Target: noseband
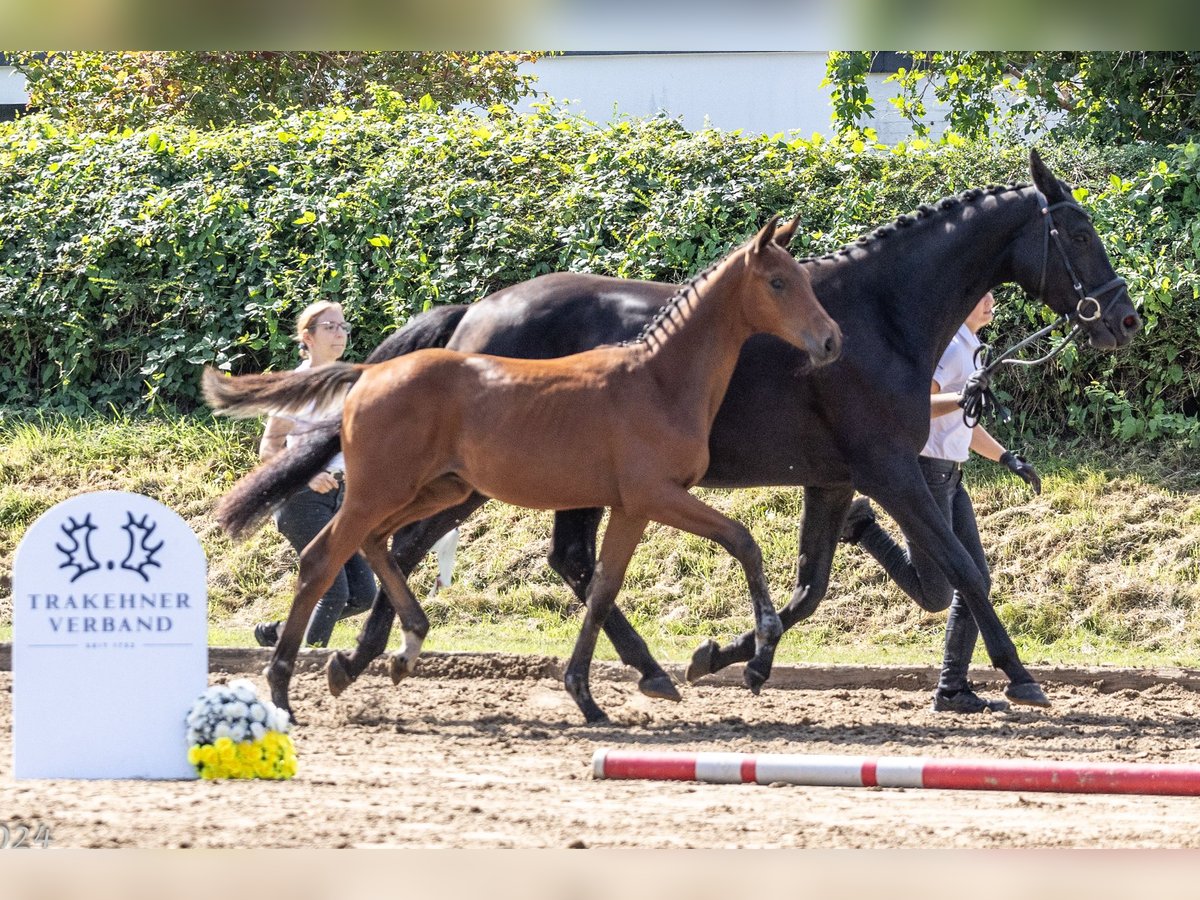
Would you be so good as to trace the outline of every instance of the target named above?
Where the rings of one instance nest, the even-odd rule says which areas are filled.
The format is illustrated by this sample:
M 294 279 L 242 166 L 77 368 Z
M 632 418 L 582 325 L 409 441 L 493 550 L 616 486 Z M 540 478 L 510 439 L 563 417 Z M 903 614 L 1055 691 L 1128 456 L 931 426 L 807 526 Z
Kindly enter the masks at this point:
M 999 402 L 990 388 L 990 380 L 1001 365 L 1033 366 L 1048 362 L 1079 336 L 1081 325 L 1076 323 L 1059 344 L 1044 356 L 1031 361 L 1011 358 L 1029 344 L 1070 323 L 1071 317 L 1069 313 L 1003 352 L 994 360 L 990 360 L 990 347 L 983 343 L 975 350 L 974 361 L 977 368 L 965 387 L 959 404 L 962 408 L 964 424 L 974 428 L 981 416 L 991 408 L 1006 423 L 1011 417 L 1009 411 Z M 1045 223 L 1043 246 L 1043 259 L 1037 299 L 1043 299 L 1050 255 L 1050 244 L 1052 239 L 1071 280 L 1078 299 L 1074 313 L 1079 323 L 1090 323 L 1101 319 L 1108 311 L 1126 285 L 1125 279 L 1119 276 L 1091 291 L 1085 291 L 1066 251 L 1052 214 L 1054 210 L 1066 207 L 1076 210 L 1091 221 L 1091 217 L 1077 204 L 1067 199 L 1051 204 L 1038 192 L 1043 201 L 1040 211 Z M 1098 299 L 1110 292 L 1114 292 L 1103 309 Z

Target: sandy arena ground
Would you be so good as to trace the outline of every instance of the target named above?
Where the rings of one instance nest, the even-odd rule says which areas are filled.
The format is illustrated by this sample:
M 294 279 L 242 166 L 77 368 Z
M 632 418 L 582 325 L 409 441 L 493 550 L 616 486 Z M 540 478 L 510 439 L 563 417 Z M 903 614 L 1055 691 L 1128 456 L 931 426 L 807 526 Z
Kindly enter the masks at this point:
M 697 750 L 1178 763 L 1200 764 L 1200 695 L 1187 679 L 1134 679 L 1134 687 L 1114 688 L 1121 678 L 1074 684 L 1046 682 L 1052 709 L 957 717 L 932 713 L 918 677 L 879 670 L 776 671 L 782 685 L 752 696 L 733 681 L 684 687 L 684 701 L 676 705 L 642 698 L 615 665 L 598 665 L 593 682 L 597 699 L 614 719 L 614 726 L 587 727 L 554 675 L 555 661 L 470 655 L 423 659 L 421 676 L 395 686 L 374 667 L 338 700 L 329 695 L 315 654 L 293 682 L 293 704 L 303 723 L 294 734 L 301 771 L 291 782 L 15 781 L 12 776 L 11 672 L 0 670 L 0 804 L 5 822 L 46 823 L 58 848 L 262 847 L 551 848 L 584 847 L 704 848 L 1053 847 L 1200 847 L 1200 798 L 703 784 L 593 780 L 590 761 L 597 747 Z M 240 651 L 247 672 L 260 671 L 266 651 Z M 844 688 L 790 688 L 810 676 L 814 684 L 843 678 Z M 215 671 L 213 682 L 241 673 Z M 249 675 L 265 695 L 265 680 Z

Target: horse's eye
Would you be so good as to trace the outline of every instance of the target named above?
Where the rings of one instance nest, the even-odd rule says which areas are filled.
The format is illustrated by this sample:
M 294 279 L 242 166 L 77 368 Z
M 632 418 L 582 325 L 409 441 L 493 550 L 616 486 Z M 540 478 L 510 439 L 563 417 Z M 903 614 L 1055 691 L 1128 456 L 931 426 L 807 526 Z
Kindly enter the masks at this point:
M 776 277 L 771 280 L 770 284 L 773 289 L 779 291 L 783 290 L 785 283 L 783 278 L 779 277 Z
M 1089 241 L 1089 235 L 1086 233 L 1076 233 L 1073 238 L 1076 243 L 1083 244 L 1087 244 Z

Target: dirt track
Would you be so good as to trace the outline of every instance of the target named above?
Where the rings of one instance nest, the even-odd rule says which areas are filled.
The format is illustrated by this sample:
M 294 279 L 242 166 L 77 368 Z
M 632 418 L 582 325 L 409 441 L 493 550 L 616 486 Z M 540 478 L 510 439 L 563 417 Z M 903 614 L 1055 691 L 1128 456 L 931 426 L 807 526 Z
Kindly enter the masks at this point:
M 1087 761 L 1200 763 L 1200 696 L 1178 677 L 1173 684 L 1122 676 L 1138 689 L 1046 682 L 1054 708 L 962 718 L 933 714 L 911 673 L 883 673 L 893 686 L 816 690 L 768 688 L 757 698 L 731 684 L 690 686 L 677 706 L 643 698 L 612 668 L 601 666 L 593 687 L 617 726 L 585 727 L 546 660 L 516 660 L 498 657 L 428 660 L 425 675 L 395 687 L 375 669 L 335 701 L 318 671 L 301 672 L 294 681 L 293 700 L 304 725 L 295 734 L 301 771 L 291 783 L 14 781 L 11 764 L 11 672 L 0 672 L 0 804 L 5 822 L 48 823 L 56 847 L 1006 847 L 1200 847 L 1200 799 L 1188 798 L 845 788 L 734 786 L 592 780 L 591 756 L 600 747 L 960 757 L 1022 757 Z

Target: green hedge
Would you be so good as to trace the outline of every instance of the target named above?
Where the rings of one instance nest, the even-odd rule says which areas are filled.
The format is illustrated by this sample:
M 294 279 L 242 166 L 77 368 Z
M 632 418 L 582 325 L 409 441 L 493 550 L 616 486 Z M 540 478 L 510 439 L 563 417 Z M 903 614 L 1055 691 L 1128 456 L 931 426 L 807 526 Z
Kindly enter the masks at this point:
M 1027 178 L 1027 151 L 1015 141 L 881 149 L 706 130 L 691 134 L 671 119 L 631 120 L 600 127 L 557 110 L 488 119 L 400 108 L 362 113 L 334 109 L 220 131 L 174 129 L 113 135 L 78 135 L 37 116 L 0 126 L 0 402 L 8 407 L 50 406 L 73 410 L 197 405 L 200 364 L 214 363 L 241 371 L 294 365 L 290 329 L 297 310 L 318 297 L 340 299 L 356 329 L 352 353 L 362 356 L 391 329 L 434 303 L 470 301 L 511 283 L 555 270 L 585 270 L 621 276 L 680 280 L 709 263 L 776 211 L 804 216 L 799 252 L 825 253 L 905 211 L 968 187 Z M 1081 189 L 1117 267 L 1143 302 L 1148 329 L 1131 351 L 1113 356 L 1071 351 L 1050 367 L 1002 379 L 1018 417 L 1014 427 L 1130 439 L 1179 436 L 1198 443 L 1196 347 L 1200 336 L 1196 259 L 1200 251 L 1200 156 L 1195 148 L 1143 146 L 1124 147 L 1044 146 L 1049 165 Z M 1043 311 L 1012 290 L 992 333 L 1018 335 L 1046 319 Z

